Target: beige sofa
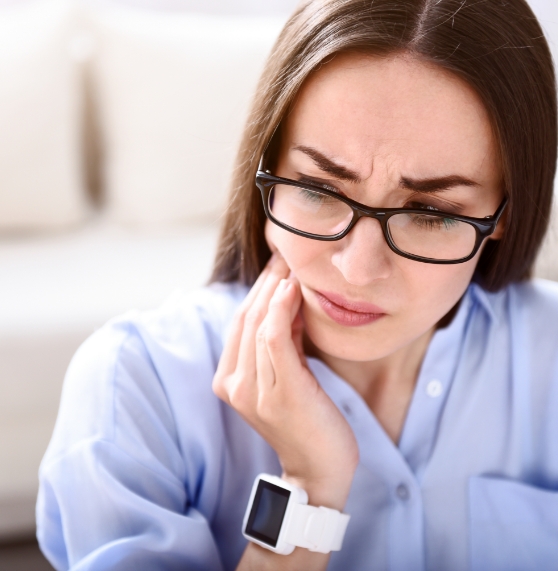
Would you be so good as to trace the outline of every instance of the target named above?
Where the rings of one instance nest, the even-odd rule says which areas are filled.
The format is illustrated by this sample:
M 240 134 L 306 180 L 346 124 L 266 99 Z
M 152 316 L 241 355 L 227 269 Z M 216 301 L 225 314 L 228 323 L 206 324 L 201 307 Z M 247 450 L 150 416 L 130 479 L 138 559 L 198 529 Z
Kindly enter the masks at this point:
M 64 372 L 74 351 L 87 336 L 109 318 L 128 309 L 154 307 L 176 288 L 192 289 L 203 284 L 209 275 L 234 152 L 252 91 L 265 58 L 294 1 L 262 1 L 186 0 L 142 0 L 143 5 L 165 9 L 156 11 L 98 1 L 80 3 L 75 0 L 11 1 L 7 7 L 0 4 L 0 134 L 0 245 L 0 515 L 0 539 L 33 531 L 38 466 L 53 429 Z M 537 268 L 540 275 L 558 280 L 558 223 Z
M 266 15 L 258 2 L 227 3 L 227 10 L 218 10 L 219 2 L 184 1 L 150 10 L 98 1 L 80 3 L 75 0 L 12 1 L 0 9 L 0 133 L 10 134 L 0 141 L 0 399 L 0 539 L 33 531 L 38 466 L 54 426 L 63 377 L 71 356 L 86 337 L 109 318 L 130 309 L 156 307 L 176 288 L 193 289 L 208 279 L 235 149 L 258 74 L 293 2 L 270 2 Z

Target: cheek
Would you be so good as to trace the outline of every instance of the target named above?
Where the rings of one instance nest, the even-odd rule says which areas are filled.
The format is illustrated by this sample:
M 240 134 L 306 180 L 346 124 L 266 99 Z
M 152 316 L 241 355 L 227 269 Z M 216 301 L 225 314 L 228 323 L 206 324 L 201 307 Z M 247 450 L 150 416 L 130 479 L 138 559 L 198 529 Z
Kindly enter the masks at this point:
M 401 307 L 402 311 L 397 313 L 393 322 L 394 327 L 393 332 L 394 336 L 400 335 L 403 343 L 413 340 L 434 327 L 456 304 L 465 292 L 470 282 L 476 266 L 477 258 L 463 264 L 447 265 L 423 264 L 408 260 L 406 264 L 405 283 L 403 290 L 405 298 Z
M 269 247 L 272 252 L 278 251 L 282 256 L 293 273 L 298 276 L 299 272 L 317 263 L 323 257 L 327 250 L 327 243 L 298 236 L 281 228 L 267 220 L 265 228 L 265 237 Z
M 414 263 L 416 267 L 410 267 L 406 277 L 407 290 L 409 294 L 409 301 L 417 310 L 418 315 L 427 324 L 427 328 L 433 325 L 443 317 L 457 302 L 468 287 L 475 269 L 477 260 L 475 259 L 463 264 L 447 265 L 441 265 Z

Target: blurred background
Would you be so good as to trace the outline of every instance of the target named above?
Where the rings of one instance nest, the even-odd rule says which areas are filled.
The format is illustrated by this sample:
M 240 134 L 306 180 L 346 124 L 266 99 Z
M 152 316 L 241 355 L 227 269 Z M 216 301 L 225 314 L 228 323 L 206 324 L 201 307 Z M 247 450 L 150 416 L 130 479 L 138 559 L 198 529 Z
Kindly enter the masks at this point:
M 32 543 L 38 468 L 53 429 L 65 370 L 79 344 L 108 319 L 131 308 L 154 308 L 177 288 L 192 289 L 203 285 L 209 276 L 234 155 L 253 91 L 266 57 L 297 0 L 0 0 L 0 569 L 35 571 L 49 568 Z M 558 0 L 529 0 L 551 42 L 555 55 L 558 51 Z M 558 223 L 554 223 L 537 266 L 537 275 L 558 280 Z

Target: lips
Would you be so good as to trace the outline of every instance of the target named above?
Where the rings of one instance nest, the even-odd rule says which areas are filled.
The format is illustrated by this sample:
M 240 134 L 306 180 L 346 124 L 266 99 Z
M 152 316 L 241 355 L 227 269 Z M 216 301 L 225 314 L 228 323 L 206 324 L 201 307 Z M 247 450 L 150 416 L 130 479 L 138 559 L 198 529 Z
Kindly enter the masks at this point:
M 320 305 L 324 311 L 332 320 L 341 325 L 348 326 L 361 326 L 369 324 L 377 320 L 386 315 L 383 309 L 375 305 L 364 302 L 353 302 L 345 299 L 338 294 L 327 292 L 322 292 L 314 291 L 317 299 Z

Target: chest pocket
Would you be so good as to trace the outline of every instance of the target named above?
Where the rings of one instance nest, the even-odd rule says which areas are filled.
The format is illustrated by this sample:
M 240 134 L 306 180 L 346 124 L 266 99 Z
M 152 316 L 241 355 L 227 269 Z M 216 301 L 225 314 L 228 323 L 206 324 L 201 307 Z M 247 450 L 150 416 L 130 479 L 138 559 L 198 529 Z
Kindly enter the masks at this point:
M 472 477 L 469 482 L 471 556 L 470 561 L 470 571 L 558 571 L 558 491 L 548 490 L 509 480 L 487 477 Z

